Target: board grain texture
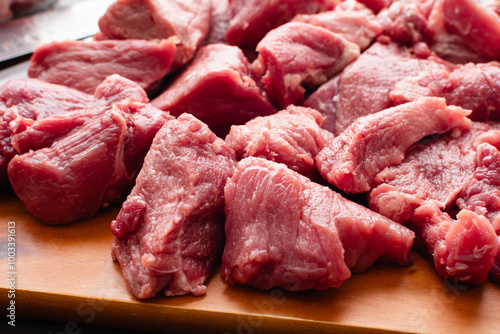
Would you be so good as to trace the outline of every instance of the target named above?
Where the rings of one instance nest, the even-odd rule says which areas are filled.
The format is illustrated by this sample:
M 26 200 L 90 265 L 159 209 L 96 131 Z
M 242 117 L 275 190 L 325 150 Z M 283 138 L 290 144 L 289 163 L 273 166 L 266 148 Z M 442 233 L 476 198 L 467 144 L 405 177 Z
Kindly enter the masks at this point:
M 9 221 L 15 221 L 16 317 L 23 317 L 144 331 L 183 333 L 189 332 L 206 333 L 458 333 L 500 333 L 500 286 L 489 281 L 479 286 L 467 286 L 446 281 L 438 276 L 430 262 L 415 254 L 415 264 L 405 267 L 378 263 L 366 272 L 349 278 L 341 287 L 320 291 L 287 292 L 279 289 L 260 291 L 249 287 L 229 286 L 217 270 L 207 282 L 207 295 L 200 297 L 189 296 L 167 297 L 160 295 L 147 301 L 139 301 L 128 292 L 118 264 L 111 260 L 110 247 L 113 237 L 108 226 L 119 211 L 118 207 L 102 209 L 95 218 L 69 225 L 52 227 L 43 224 L 27 212 L 22 203 L 10 192 L 0 194 L 0 269 L 4 278 L 0 280 L 0 301 L 4 315 L 9 301 L 7 242 Z

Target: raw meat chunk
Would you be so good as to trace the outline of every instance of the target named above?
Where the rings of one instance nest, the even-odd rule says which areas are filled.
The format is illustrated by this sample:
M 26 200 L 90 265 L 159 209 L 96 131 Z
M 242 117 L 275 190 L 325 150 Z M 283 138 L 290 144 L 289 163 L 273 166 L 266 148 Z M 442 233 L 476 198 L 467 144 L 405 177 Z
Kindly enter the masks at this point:
M 378 22 L 373 12 L 360 3 L 355 0 L 348 0 L 340 3 L 334 10 L 323 12 L 316 14 L 300 14 L 294 17 L 292 21 L 308 23 L 325 28 L 335 33 L 343 34 L 349 40 L 357 44 L 362 51 L 367 48 L 375 38 L 382 33 L 382 27 Z
M 394 2 L 398 0 L 357 0 L 360 2 L 370 9 L 374 12 L 377 13 L 383 9 L 388 7 Z
M 457 202 L 458 207 L 462 209 L 467 209 L 484 216 L 490 221 L 498 237 L 499 245 L 500 243 L 500 152 L 493 146 L 487 143 L 483 143 L 478 146 L 477 151 L 477 165 L 476 169 L 471 177 L 463 187 Z M 495 281 L 500 282 L 500 248 L 495 257 L 495 262 L 489 273 L 489 277 Z
M 169 71 L 175 54 L 177 38 L 173 37 L 168 39 L 159 41 L 133 40 L 85 41 L 68 41 L 48 43 L 37 48 L 32 55 L 28 75 L 33 78 L 74 88 L 92 95 L 97 87 L 108 75 L 118 74 L 138 83 L 143 89 L 147 89 L 153 84 L 164 77 Z
M 433 55 L 425 59 L 418 58 L 412 54 L 412 50 L 394 43 L 384 44 L 377 42 L 361 54 L 359 58 L 351 64 L 340 74 L 340 79 L 335 77 L 322 86 L 305 101 L 306 106 L 323 105 L 329 109 L 318 109 L 322 114 L 335 115 L 335 127 L 326 129 L 338 135 L 347 127 L 358 118 L 367 115 L 386 109 L 394 105 L 389 94 L 397 82 L 409 76 L 415 75 L 424 70 L 436 68 L 447 68 L 452 65 L 447 63 Z
M 236 124 L 243 124 L 255 117 L 273 114 L 276 110 L 261 87 L 254 81 L 255 75 L 250 68 L 250 65 L 243 53 L 238 47 L 221 44 L 212 44 L 201 47 L 193 61 L 174 81 L 164 92 L 152 101 L 152 105 L 160 109 L 169 111 L 172 115 L 177 116 L 185 112 L 192 114 L 206 124 L 220 136 L 225 136 L 228 132 L 231 125 Z
M 257 45 L 258 57 L 252 65 L 256 73 L 263 75 L 262 81 L 270 97 L 278 107 L 284 108 L 291 104 L 298 104 L 303 102 L 306 89 L 313 89 L 318 87 L 358 57 L 360 53 L 359 46 L 349 41 L 341 35 L 333 33 L 326 29 L 301 22 L 290 22 L 270 31 Z
M 337 0 L 239 0 L 230 0 L 232 16 L 226 35 L 226 39 L 230 44 L 254 48 L 263 37 L 271 30 L 289 21 L 297 14 L 312 14 L 332 9 L 341 1 Z
M 350 269 L 356 272 L 363 272 L 381 256 L 405 266 L 413 262 L 409 252 L 413 243 L 414 232 L 360 205 L 346 199 L 328 188 L 312 182 L 307 178 L 289 169 L 285 165 L 254 157 L 240 161 L 234 174 L 225 187 L 226 219 L 225 230 L 226 240 L 221 267 L 223 277 L 232 284 L 246 284 L 261 289 L 269 289 L 278 286 L 288 290 L 321 289 L 340 286 L 350 275 Z
M 455 127 L 470 128 L 470 120 L 465 117 L 471 112 L 455 106 L 447 106 L 444 99 L 426 97 L 410 103 L 390 108 L 380 112 L 360 118 L 345 130 L 341 135 L 330 141 L 316 157 L 316 163 L 321 174 L 326 180 L 340 189 L 348 193 L 362 193 L 370 190 L 374 184 L 374 179 L 377 174 L 387 167 L 399 164 L 404 158 L 406 150 L 413 144 L 428 135 L 445 132 Z
M 498 245 L 497 236 L 491 224 L 485 217 L 468 210 L 461 210 L 457 216 L 457 220 L 453 220 L 448 214 L 444 213 L 435 205 L 427 203 L 415 210 L 413 218 L 413 227 L 424 242 L 434 261 L 434 265 L 439 274 L 444 278 L 454 279 L 471 284 L 480 284 L 487 279 L 488 273 L 493 265 Z
M 431 96 L 444 97 L 449 105 L 456 105 L 473 111 L 468 118 L 478 121 L 500 121 L 500 67 L 498 63 L 494 62 L 485 64 L 474 64 L 470 63 L 459 67 L 451 72 L 445 69 L 436 69 L 428 71 L 424 71 L 413 77 L 409 77 L 397 83 L 390 95 L 392 100 L 397 104 L 404 103 L 415 100 L 422 96 Z
M 88 122 L 78 130 L 55 142 L 52 146 L 16 156 L 8 164 L 8 176 L 15 193 L 33 215 L 45 223 L 53 225 L 66 224 L 94 216 L 100 207 L 122 199 L 132 187 L 136 176 L 154 136 L 161 126 L 171 118 L 168 114 L 141 103 L 124 100 L 103 115 Z
M 429 28 L 434 34 L 432 48 L 437 54 L 443 58 L 457 63 L 478 62 L 482 62 L 500 59 L 500 17 L 493 11 L 479 1 L 473 0 L 436 0 L 429 18 Z
M 211 0 L 171 0 L 167 1 L 157 0 L 116 0 L 108 9 L 98 22 L 100 30 L 104 36 L 110 39 L 165 39 L 176 35 L 178 39 L 177 51 L 173 65 L 176 69 L 186 63 L 192 58 L 198 46 L 202 44 L 207 36 L 210 26 L 210 18 Z
M 433 7 L 435 0 L 402 0 L 400 1 L 395 1 L 387 8 L 378 13 L 377 18 L 378 22 L 383 28 L 383 33 L 391 38 L 391 40 L 400 44 L 411 45 L 418 42 L 425 42 L 430 45 L 432 38 L 432 33 L 428 26 L 428 18 Z
M 19 122 L 20 118 L 24 119 L 26 123 L 30 123 L 34 120 L 42 119 L 51 115 L 61 115 L 72 111 L 81 109 L 91 100 L 92 96 L 67 87 L 48 83 L 35 79 L 19 79 L 12 80 L 0 87 L 0 185 L 7 183 L 7 164 L 15 156 L 15 151 L 11 143 L 11 122 L 15 120 Z
M 243 125 L 233 126 L 225 140 L 236 153 L 239 159 L 251 156 L 259 157 L 284 164 L 293 170 L 309 177 L 315 172 L 314 157 L 324 146 L 325 142 L 323 136 L 321 126 L 321 114 L 315 110 L 308 108 L 296 106 L 290 106 L 274 115 L 262 117 L 257 117 Z
M 158 133 L 145 159 L 144 166 L 138 176 L 136 185 L 122 207 L 116 219 L 110 225 L 115 238 L 112 245 L 112 255 L 120 263 L 125 280 L 131 292 L 138 298 L 142 299 L 152 297 L 162 289 L 167 296 L 188 294 L 201 295 L 206 292 L 205 281 L 211 274 L 221 254 L 223 246 L 224 203 L 223 190 L 227 180 L 232 175 L 236 162 L 234 153 L 224 141 L 214 135 L 207 126 L 189 114 L 183 114 L 163 127 Z
M 138 102 L 146 103 L 150 102 L 146 93 L 142 88 L 132 81 L 117 75 L 111 75 L 104 80 L 96 89 L 92 99 L 81 109 L 76 109 L 63 115 L 55 115 L 33 121 L 17 115 L 10 123 L 10 128 L 12 132 L 12 137 L 11 142 L 16 151 L 21 154 L 33 150 L 48 147 L 57 140 L 78 129 L 91 120 L 100 117 L 115 104 L 125 99 Z M 32 107 L 36 110 L 36 104 Z M 64 92 L 63 88 L 60 92 Z
M 463 130 L 455 129 L 442 136 L 432 136 L 421 141 L 408 150 L 404 159 L 400 164 L 386 168 L 375 177 L 374 182 L 377 187 L 370 192 L 369 204 L 371 209 L 384 215 L 395 221 L 406 224 L 410 221 L 414 210 L 423 203 L 431 201 L 441 209 L 445 209 L 454 203 L 464 184 L 470 177 L 476 167 L 476 148 L 481 142 L 500 143 L 500 132 L 497 127 L 485 123 L 473 122 L 470 130 Z

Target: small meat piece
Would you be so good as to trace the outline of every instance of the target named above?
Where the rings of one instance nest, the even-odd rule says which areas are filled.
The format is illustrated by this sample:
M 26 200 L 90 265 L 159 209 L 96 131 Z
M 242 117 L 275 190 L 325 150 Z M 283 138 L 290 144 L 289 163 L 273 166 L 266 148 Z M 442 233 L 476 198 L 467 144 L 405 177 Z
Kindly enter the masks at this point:
M 336 123 L 336 114 L 338 109 L 339 93 L 341 89 L 341 75 L 337 75 L 323 85 L 313 93 L 304 101 L 303 106 L 312 108 L 321 112 L 323 119 L 322 128 L 332 133 L 335 133 Z
M 415 100 L 423 96 L 431 96 L 444 97 L 448 105 L 456 105 L 473 111 L 469 118 L 476 121 L 500 121 L 500 64 L 496 62 L 484 64 L 474 64 L 470 63 L 459 67 L 451 72 L 445 69 L 436 69 L 428 71 L 424 71 L 415 76 L 404 79 L 396 84 L 393 91 L 390 94 L 392 100 L 397 104 L 404 103 Z
M 163 110 L 169 111 L 172 115 L 177 116 L 185 112 L 192 114 L 206 124 L 217 134 L 222 137 L 228 133 L 231 125 L 236 124 L 243 124 L 255 117 L 269 115 L 275 113 L 276 109 L 271 103 L 264 91 L 257 83 L 248 61 L 238 47 L 221 44 L 212 44 L 201 47 L 192 63 L 169 85 L 165 91 L 151 102 L 153 106 Z
M 424 242 L 434 261 L 434 265 L 439 274 L 444 278 L 472 284 L 480 284 L 486 280 L 489 272 L 493 265 L 498 245 L 497 236 L 491 224 L 485 217 L 468 210 L 461 210 L 457 216 L 457 220 L 453 220 L 448 214 L 442 212 L 435 204 L 425 204 L 416 209 L 413 219 L 413 227 Z
M 55 115 L 33 121 L 17 115 L 9 124 L 12 135 L 11 143 L 17 152 L 21 154 L 26 152 L 50 146 L 56 141 L 70 133 L 79 129 L 90 120 L 100 117 L 115 104 L 125 99 L 137 102 L 148 103 L 149 100 L 145 91 L 134 82 L 118 75 L 111 75 L 104 80 L 96 89 L 94 94 L 88 102 L 83 106 L 79 104 L 82 108 L 73 108 L 76 109 L 63 115 Z M 33 109 L 37 108 L 37 104 L 33 104 Z M 59 90 L 64 93 L 64 87 Z M 60 98 L 64 101 L 64 95 Z M 52 95 L 46 95 L 48 98 Z
M 377 13 L 385 8 L 387 8 L 394 2 L 398 0 L 357 0 L 363 4 L 375 13 Z
M 3 22 L 7 21 L 12 18 L 13 14 L 10 8 L 12 0 L 0 0 L 0 23 Z
M 122 101 L 122 103 L 98 118 L 93 119 L 78 130 L 57 141 L 51 146 L 14 157 L 8 165 L 8 176 L 15 193 L 33 215 L 46 224 L 55 225 L 67 224 L 94 216 L 100 207 L 122 199 L 131 189 L 139 169 L 155 134 L 171 117 L 167 114 L 151 107 L 137 102 Z
M 230 0 L 232 16 L 226 35 L 226 39 L 230 44 L 254 48 L 263 37 L 271 30 L 289 21 L 297 14 L 312 14 L 332 9 L 341 1 L 337 0 L 285 0 Z
M 112 246 L 112 255 L 120 264 L 126 282 L 130 290 L 139 299 L 154 297 L 162 289 L 167 296 L 188 294 L 203 295 L 206 291 L 205 280 L 211 275 L 223 249 L 224 202 L 223 193 L 227 179 L 232 175 L 236 162 L 234 153 L 224 141 L 214 135 L 207 126 L 189 114 L 183 114 L 163 127 L 157 134 L 137 179 L 136 185 L 122 207 L 116 219 L 111 224 L 111 229 L 115 237 Z
M 24 119 L 24 123 L 30 124 L 35 120 L 42 119 L 51 115 L 60 115 L 81 109 L 91 100 L 92 96 L 64 86 L 47 83 L 36 79 L 16 79 L 8 82 L 0 87 L 0 186 L 7 184 L 7 164 L 15 156 L 15 151 L 11 143 L 12 134 L 11 129 L 11 122 L 15 121 L 19 123 L 18 128 L 27 126 L 20 124 L 20 118 Z
M 487 143 L 483 143 L 478 146 L 477 151 L 477 165 L 476 169 L 469 180 L 463 187 L 459 197 L 457 200 L 457 204 L 460 209 L 467 209 L 484 216 L 490 221 L 498 237 L 499 245 L 500 243 L 500 152 L 493 146 Z M 495 262 L 489 273 L 489 277 L 495 281 L 500 282 L 500 246 L 495 258 Z
M 452 206 L 461 190 L 476 168 L 476 149 L 481 142 L 500 143 L 500 132 L 496 126 L 478 122 L 473 122 L 470 130 L 455 129 L 441 136 L 433 136 L 424 139 L 411 147 L 406 153 L 405 158 L 400 164 L 386 168 L 375 177 L 374 182 L 377 187 L 370 192 L 369 203 L 371 209 L 384 215 L 393 220 L 403 224 L 409 223 L 416 208 L 425 202 L 431 201 L 441 209 L 445 209 Z
M 285 164 L 293 170 L 310 178 L 315 170 L 314 157 L 325 145 L 321 127 L 322 118 L 320 113 L 313 109 L 296 106 L 291 106 L 273 115 L 262 117 L 257 117 L 243 125 L 233 126 L 225 140 L 236 153 L 239 159 L 254 156 Z
M 290 22 L 270 31 L 257 45 L 258 57 L 252 65 L 256 73 L 263 75 L 262 81 L 270 97 L 278 107 L 284 108 L 291 104 L 302 104 L 306 89 L 314 89 L 318 87 L 358 57 L 360 53 L 359 46 L 349 41 L 340 34 L 335 34 L 326 29 L 301 22 Z
M 471 112 L 455 106 L 447 106 L 443 98 L 423 98 L 413 102 L 390 108 L 380 112 L 360 118 L 350 126 L 339 136 L 328 143 L 322 151 L 317 155 L 315 160 L 321 175 L 329 182 L 347 193 L 362 193 L 370 190 L 374 184 L 374 177 L 385 168 L 399 164 L 405 158 L 405 153 L 410 146 L 426 136 L 437 133 L 443 133 L 455 127 L 470 128 L 470 120 L 465 117 Z
M 360 3 L 355 0 L 347 0 L 338 5 L 334 10 L 323 12 L 316 14 L 300 14 L 294 17 L 292 21 L 297 22 L 302 22 L 325 28 L 335 33 L 342 34 L 349 40 L 357 44 L 361 50 L 366 49 L 377 36 L 381 34 L 383 30 L 381 25 L 377 21 L 373 12 Z M 343 4 L 348 2 L 348 5 Z
M 192 59 L 197 48 L 203 43 L 207 36 L 210 28 L 211 10 L 211 0 L 171 0 L 167 1 L 157 0 L 118 0 L 109 6 L 105 14 L 100 18 L 98 23 L 101 33 L 109 39 L 145 39 L 149 40 L 160 39 L 166 39 L 172 36 L 177 36 L 178 45 L 173 64 L 173 68 L 178 68 Z
M 436 0 L 435 4 L 429 18 L 429 29 L 434 33 L 433 43 L 431 47 L 440 57 L 456 63 L 479 62 L 484 62 L 496 60 L 500 59 L 500 17 L 492 10 L 479 1 L 473 0 Z
M 211 0 L 211 15 L 210 28 L 209 33 L 205 41 L 205 44 L 226 43 L 226 33 L 231 19 L 231 15 L 230 0 Z
M 97 86 L 109 75 L 118 74 L 139 84 L 143 89 L 147 89 L 153 84 L 164 77 L 169 71 L 175 54 L 177 37 L 173 37 L 168 39 L 160 41 L 132 40 L 86 41 L 68 41 L 48 43 L 37 48 L 32 55 L 28 75 L 32 78 L 37 78 L 47 82 L 64 85 L 93 95 Z
M 432 40 L 432 33 L 428 26 L 428 18 L 434 4 L 435 0 L 403 0 L 401 1 L 395 1 L 387 8 L 378 13 L 377 18 L 378 22 L 383 28 L 383 33 L 391 38 L 391 40 L 400 44 L 409 45 L 419 42 L 425 42 L 430 44 Z
M 432 55 L 424 59 L 418 58 L 412 53 L 413 49 L 406 48 L 394 43 L 384 44 L 376 42 L 342 72 L 339 79 L 335 77 L 323 85 L 306 100 L 304 105 L 311 107 L 324 105 L 326 109 L 315 108 L 324 115 L 335 115 L 335 128 L 325 127 L 325 129 L 338 135 L 359 117 L 375 113 L 393 106 L 389 94 L 397 82 L 409 76 L 415 75 L 424 70 L 436 68 L 450 68 L 454 66 Z
M 409 254 L 414 236 L 412 231 L 344 198 L 330 189 L 315 183 L 281 164 L 258 158 L 250 157 L 240 161 L 234 174 L 225 187 L 226 219 L 225 230 L 226 240 L 221 267 L 222 275 L 230 284 L 246 284 L 261 289 L 269 289 L 278 286 L 287 290 L 322 289 L 340 286 L 350 275 L 350 269 L 361 273 L 381 257 L 403 265 L 411 264 L 412 258 Z

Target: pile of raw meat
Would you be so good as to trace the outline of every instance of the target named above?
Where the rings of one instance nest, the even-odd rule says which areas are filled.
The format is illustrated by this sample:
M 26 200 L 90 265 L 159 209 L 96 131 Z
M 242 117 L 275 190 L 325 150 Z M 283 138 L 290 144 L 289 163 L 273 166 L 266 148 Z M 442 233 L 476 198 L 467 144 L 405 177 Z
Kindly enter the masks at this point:
M 32 55 L 28 79 L 12 80 L 0 88 L 0 180 L 11 187 L 33 215 L 48 224 L 67 224 L 94 216 L 101 207 L 117 204 L 122 208 L 110 227 L 113 233 L 112 257 L 119 262 L 129 289 L 138 298 L 150 298 L 162 290 L 166 295 L 205 294 L 205 281 L 220 264 L 222 276 L 228 283 L 250 285 L 262 290 L 279 286 L 290 291 L 338 287 L 353 273 L 363 273 L 377 260 L 411 266 L 413 249 L 429 258 L 442 278 L 477 285 L 489 279 L 500 280 L 500 92 L 500 2 L 467 0 L 211 0 L 116 0 L 98 22 L 100 30 L 92 40 L 56 42 L 40 46 Z

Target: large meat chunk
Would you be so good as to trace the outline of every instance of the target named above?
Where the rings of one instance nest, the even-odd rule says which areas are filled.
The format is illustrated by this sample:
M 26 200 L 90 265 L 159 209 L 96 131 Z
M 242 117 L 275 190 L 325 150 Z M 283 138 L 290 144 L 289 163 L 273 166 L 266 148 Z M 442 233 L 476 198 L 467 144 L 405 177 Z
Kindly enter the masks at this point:
M 500 132 L 497 126 L 492 126 L 485 123 L 473 122 L 470 130 L 455 129 L 442 136 L 432 136 L 421 141 L 408 150 L 404 160 L 398 165 L 388 167 L 378 174 L 374 180 L 376 187 L 371 191 L 369 200 L 370 208 L 386 216 L 395 221 L 405 224 L 411 221 L 414 210 L 425 202 L 432 202 L 442 209 L 452 206 L 462 188 L 476 168 L 476 148 L 481 142 L 500 143 Z
M 83 108 L 77 108 L 63 115 L 55 115 L 33 121 L 31 119 L 17 115 L 9 124 L 12 135 L 11 142 L 17 153 L 24 153 L 28 151 L 48 147 L 57 140 L 78 129 L 88 122 L 103 115 L 107 111 L 115 104 L 125 99 L 137 102 L 148 103 L 149 100 L 145 91 L 135 83 L 118 75 L 111 75 L 104 80 L 96 89 L 94 94 L 85 105 L 77 104 Z M 60 98 L 64 102 L 64 87 L 58 90 L 63 94 Z M 32 109 L 37 110 L 37 104 L 33 104 Z M 46 95 L 48 98 L 52 95 Z
M 51 115 L 60 115 L 84 108 L 86 104 L 90 102 L 92 96 L 67 87 L 48 83 L 35 79 L 16 79 L 8 82 L 0 87 L 0 185 L 6 183 L 7 179 L 7 164 L 15 156 L 15 151 L 11 143 L 12 134 L 11 129 L 11 122 L 23 118 L 27 124 L 33 122 L 31 121 L 42 119 Z
M 122 199 L 132 187 L 136 176 L 154 136 L 161 126 L 171 118 L 168 114 L 141 103 L 124 100 L 100 117 L 91 120 L 78 130 L 55 142 L 52 146 L 16 156 L 8 163 L 8 176 L 15 193 L 33 215 L 45 223 L 53 225 L 66 224 L 94 216 L 100 207 Z
M 315 170 L 314 157 L 324 146 L 325 142 L 321 127 L 321 114 L 315 110 L 309 108 L 294 106 L 290 106 L 274 115 L 262 117 L 257 117 L 244 125 L 233 126 L 225 140 L 236 153 L 239 159 L 254 156 L 285 164 L 291 169 L 304 175 L 310 177 Z
M 443 98 L 423 98 L 416 101 L 387 109 L 358 119 L 339 136 L 330 141 L 316 157 L 316 162 L 321 175 L 329 182 L 347 193 L 362 193 L 370 190 L 374 184 L 375 176 L 385 168 L 391 166 L 399 164 L 404 159 L 406 150 L 413 144 L 426 136 L 437 133 L 443 133 L 455 127 L 470 128 L 470 120 L 465 117 L 471 112 L 455 106 L 447 106 Z
M 389 94 L 397 82 L 409 76 L 415 75 L 424 70 L 436 68 L 447 68 L 451 66 L 437 57 L 432 55 L 426 58 L 418 58 L 412 53 L 413 49 L 406 48 L 394 43 L 384 44 L 377 42 L 361 54 L 359 58 L 350 65 L 340 74 L 340 78 L 335 77 L 323 85 L 305 101 L 304 105 L 311 107 L 318 106 L 323 106 L 327 109 L 317 109 L 323 114 L 329 115 L 330 119 L 335 119 L 335 126 L 326 129 L 338 135 L 347 127 L 358 118 L 367 115 L 386 109 L 394 105 Z
M 97 87 L 108 75 L 118 74 L 138 83 L 143 89 L 147 89 L 153 84 L 164 77 L 169 71 L 175 54 L 177 38 L 173 37 L 168 39 L 159 41 L 133 40 L 85 41 L 68 41 L 48 43 L 37 48 L 32 55 L 28 75 L 33 78 L 74 88 L 92 95 Z
M 434 37 L 432 47 L 435 52 L 442 57 L 451 61 L 459 63 L 474 62 L 482 62 L 500 59 L 500 18 L 493 10 L 482 4 L 482 1 L 470 0 L 436 0 L 429 18 L 429 28 L 433 33 Z
M 473 111 L 469 116 L 472 120 L 481 121 L 500 121 L 500 67 L 498 63 L 493 62 L 485 64 L 475 64 L 471 63 L 461 66 L 450 72 L 445 69 L 436 69 L 422 72 L 415 76 L 404 79 L 396 84 L 393 91 L 390 94 L 392 100 L 397 104 L 404 103 L 415 100 L 423 96 L 431 96 L 444 97 L 449 105 L 456 105 Z
M 232 284 L 246 284 L 261 289 L 268 289 L 278 286 L 288 290 L 321 289 L 340 286 L 350 275 L 350 270 L 361 273 L 381 257 L 403 265 L 411 264 L 412 258 L 409 254 L 414 236 L 412 231 L 360 205 L 346 199 L 328 188 L 312 182 L 307 178 L 291 170 L 284 165 L 258 158 L 250 157 L 240 161 L 234 174 L 225 187 L 226 218 L 225 231 L 226 239 L 221 268 L 223 277 Z
M 341 1 L 337 0 L 244 0 L 230 0 L 232 16 L 226 35 L 226 39 L 230 44 L 254 48 L 263 37 L 271 30 L 291 20 L 295 15 L 303 13 L 308 14 L 312 14 L 332 9 Z
M 472 284 L 480 284 L 486 280 L 489 272 L 493 265 L 498 245 L 497 236 L 491 224 L 485 217 L 468 210 L 463 210 L 458 213 L 456 221 L 447 214 L 442 212 L 437 206 L 427 202 L 416 210 L 413 219 L 413 228 L 426 245 L 428 250 L 434 261 L 435 268 L 442 277 Z
M 132 293 L 138 298 L 150 298 L 163 289 L 166 295 L 179 295 L 191 293 L 195 295 L 203 295 L 206 290 L 204 283 L 212 272 L 221 254 L 223 246 L 224 203 L 223 192 L 227 179 L 232 175 L 236 162 L 234 153 L 224 141 L 214 135 L 207 126 L 189 114 L 183 114 L 163 127 L 156 136 L 134 187 L 115 220 L 110 225 L 115 238 L 112 245 L 112 256 L 120 263 L 125 280 Z
M 360 53 L 359 46 L 349 41 L 341 35 L 333 33 L 326 29 L 301 22 L 290 22 L 270 31 L 257 45 L 258 57 L 252 65 L 257 74 L 263 75 L 262 80 L 269 95 L 275 104 L 283 108 L 289 105 L 302 103 L 305 95 L 306 88 L 314 90 L 358 57 Z
M 193 61 L 167 88 L 164 92 L 153 100 L 151 104 L 160 109 L 169 111 L 172 115 L 177 116 L 185 112 L 190 113 L 205 123 L 220 136 L 225 136 L 228 132 L 231 125 L 236 124 L 243 124 L 255 117 L 269 115 L 275 113 L 276 109 L 271 103 L 264 91 L 255 80 L 255 75 L 251 69 L 248 61 L 243 53 L 238 47 L 221 44 L 212 44 L 201 47 Z
M 316 14 L 300 14 L 294 17 L 292 21 L 303 22 L 311 24 L 325 28 L 335 33 L 343 34 L 349 40 L 357 44 L 362 51 L 367 48 L 375 38 L 382 33 L 382 27 L 377 21 L 373 12 L 360 3 L 355 0 L 348 0 L 340 3 L 334 10 L 323 12 Z
M 198 46 L 200 46 L 206 38 L 210 28 L 211 10 L 211 0 L 171 0 L 167 1 L 157 0 L 116 0 L 108 9 L 98 22 L 100 30 L 105 37 L 112 39 L 166 39 L 172 36 L 177 36 L 179 42 L 173 66 L 178 67 L 188 62 L 193 56 Z

